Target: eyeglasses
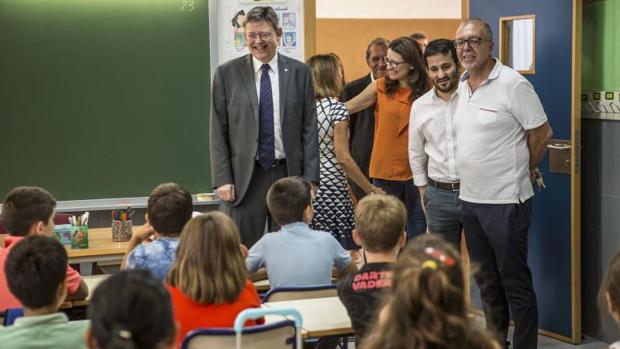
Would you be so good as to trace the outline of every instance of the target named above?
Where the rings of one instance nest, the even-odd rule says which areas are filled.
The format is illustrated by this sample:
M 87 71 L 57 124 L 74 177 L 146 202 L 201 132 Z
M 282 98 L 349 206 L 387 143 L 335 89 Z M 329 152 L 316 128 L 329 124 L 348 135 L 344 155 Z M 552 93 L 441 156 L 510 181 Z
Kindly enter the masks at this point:
M 260 38 L 262 40 L 267 40 L 271 38 L 273 34 L 273 32 L 261 32 L 257 33 L 251 32 L 249 33 L 245 33 L 245 36 L 247 40 L 252 41 L 258 39 L 256 38 Z
M 390 60 L 388 57 L 383 57 L 383 60 L 386 65 L 388 69 L 395 69 L 401 64 L 406 63 L 408 62 L 404 61 L 399 62 Z
M 485 41 L 489 41 L 488 39 L 476 36 L 472 37 L 470 37 L 466 39 L 458 39 L 454 40 L 454 46 L 459 49 L 464 48 L 465 44 L 469 44 L 470 47 L 475 48 L 479 47 L 482 42 Z

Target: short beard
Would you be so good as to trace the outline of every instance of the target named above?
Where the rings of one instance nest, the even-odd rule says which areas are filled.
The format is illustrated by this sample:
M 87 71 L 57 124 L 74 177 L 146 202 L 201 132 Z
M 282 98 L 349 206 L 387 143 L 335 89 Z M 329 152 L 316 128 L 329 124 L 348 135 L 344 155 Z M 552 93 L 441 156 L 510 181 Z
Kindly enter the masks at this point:
M 457 88 L 458 84 L 458 80 L 454 81 L 455 80 L 451 80 L 451 84 L 446 88 L 443 88 L 438 85 L 439 84 L 434 84 L 434 87 L 439 91 L 444 93 L 448 93 L 453 91 Z

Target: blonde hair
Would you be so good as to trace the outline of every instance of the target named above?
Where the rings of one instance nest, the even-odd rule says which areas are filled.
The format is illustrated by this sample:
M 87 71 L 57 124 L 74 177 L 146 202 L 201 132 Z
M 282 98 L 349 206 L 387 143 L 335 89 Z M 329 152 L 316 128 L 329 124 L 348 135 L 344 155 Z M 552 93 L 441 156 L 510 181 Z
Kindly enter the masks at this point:
M 315 97 L 318 99 L 328 97 L 339 97 L 343 88 L 342 84 L 338 81 L 339 67 L 339 58 L 334 54 L 322 54 L 318 55 L 315 55 L 309 58 L 306 63 L 310 66 L 311 70 L 313 85 L 315 92 Z
M 404 205 L 399 199 L 394 196 L 388 195 L 366 195 L 358 204 L 355 210 L 355 222 L 356 228 L 364 245 L 364 249 L 370 252 L 386 252 L 392 250 L 398 243 L 405 230 L 406 220 L 406 210 Z
M 247 271 L 240 247 L 239 233 L 232 220 L 221 212 L 210 212 L 196 217 L 188 222 L 182 231 L 175 261 L 167 278 L 167 282 L 178 289 L 185 295 L 196 302 L 206 304 L 217 304 L 234 302 L 246 285 Z
M 394 270 L 392 286 L 379 322 L 375 328 L 362 343 L 361 349 L 377 348 L 388 349 L 403 349 L 407 348 L 426 349 L 455 349 L 459 348 L 478 349 L 498 348 L 498 343 L 486 332 L 468 319 L 466 303 L 463 293 L 465 284 L 459 255 L 451 244 L 434 234 L 425 234 L 414 239 L 401 254 Z

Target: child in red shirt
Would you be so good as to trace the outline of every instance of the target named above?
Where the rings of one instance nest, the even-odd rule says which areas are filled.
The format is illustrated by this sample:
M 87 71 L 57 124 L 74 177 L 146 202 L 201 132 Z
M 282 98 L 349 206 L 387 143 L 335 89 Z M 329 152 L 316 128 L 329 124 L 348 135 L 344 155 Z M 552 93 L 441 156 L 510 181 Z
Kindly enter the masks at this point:
M 239 234 L 232 220 L 227 216 L 218 212 L 211 212 L 191 219 L 182 231 L 175 262 L 167 278 L 167 287 L 170 293 L 175 318 L 179 325 L 177 344 L 178 346 L 189 331 L 199 328 L 222 327 L 233 327 L 236 316 L 246 308 L 260 308 L 260 300 L 256 290 L 247 275 L 247 270 L 240 246 Z M 257 321 L 247 321 L 246 326 L 265 322 L 261 319 Z
M 3 248 L 0 252 L 0 312 L 10 308 L 19 308 L 23 305 L 12 293 L 8 287 L 5 271 L 5 265 L 8 254 L 13 247 L 27 236 L 32 235 L 41 235 L 51 237 L 53 233 L 56 201 L 48 191 L 38 187 L 16 187 L 7 194 L 2 207 L 2 218 L 3 224 L 10 234 L 4 240 Z M 86 285 L 77 271 L 67 265 L 66 277 L 67 299 L 71 300 L 87 298 L 88 292 Z

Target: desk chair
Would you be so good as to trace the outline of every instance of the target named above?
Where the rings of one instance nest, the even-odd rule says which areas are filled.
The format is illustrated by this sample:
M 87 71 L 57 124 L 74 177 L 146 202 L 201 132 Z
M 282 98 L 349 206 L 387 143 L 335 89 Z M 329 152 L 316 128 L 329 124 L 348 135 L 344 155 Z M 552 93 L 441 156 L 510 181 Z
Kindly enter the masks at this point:
M 24 313 L 23 308 L 9 308 L 4 312 L 3 326 L 12 326 L 16 319 L 24 316 Z
M 265 294 L 262 300 L 263 303 L 270 302 L 286 301 L 290 300 L 319 298 L 330 297 L 337 297 L 337 292 L 336 285 L 325 285 L 305 287 L 284 287 L 272 289 Z
M 246 309 L 238 315 L 233 328 L 221 328 L 199 329 L 190 332 L 184 339 L 181 345 L 181 349 L 216 349 L 220 348 L 255 349 L 302 349 L 301 342 L 301 316 L 298 311 L 291 309 Z M 261 318 L 267 315 L 279 315 L 291 318 L 280 321 L 267 324 L 248 327 L 244 327 L 245 320 Z
M 305 287 L 289 287 L 275 288 L 266 293 L 262 299 L 262 303 L 285 301 L 303 299 L 310 299 L 328 297 L 337 297 L 337 289 L 335 285 L 331 284 L 329 285 L 325 285 Z M 342 336 L 326 336 L 328 337 L 310 338 L 305 340 L 305 347 L 316 349 L 348 349 L 348 342 L 354 342 L 356 337 Z

